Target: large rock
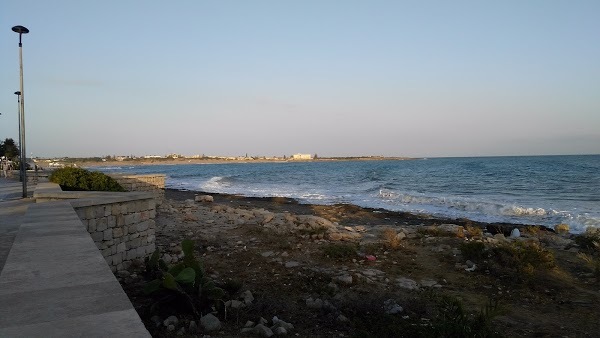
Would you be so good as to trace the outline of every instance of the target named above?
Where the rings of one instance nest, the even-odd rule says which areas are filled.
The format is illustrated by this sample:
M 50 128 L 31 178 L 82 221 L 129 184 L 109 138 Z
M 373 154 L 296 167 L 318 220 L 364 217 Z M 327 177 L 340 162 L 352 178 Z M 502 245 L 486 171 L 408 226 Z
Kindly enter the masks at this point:
M 253 329 L 254 333 L 262 337 L 272 337 L 274 334 L 272 330 L 268 327 L 262 324 L 259 324 Z
M 558 234 L 564 234 L 569 233 L 570 229 L 568 224 L 559 224 L 555 226 L 554 229 Z
M 195 202 L 211 203 L 215 201 L 214 200 L 213 196 L 207 195 L 197 195 L 199 196 L 195 196 Z
M 408 278 L 402 277 L 400 277 L 396 279 L 397 284 L 399 287 L 411 290 L 417 290 L 419 289 L 418 285 L 416 281 Z
M 202 327 L 208 332 L 216 331 L 220 329 L 221 327 L 221 323 L 219 319 L 212 314 L 208 313 L 210 314 L 204 315 L 206 316 L 201 317 L 200 322 Z

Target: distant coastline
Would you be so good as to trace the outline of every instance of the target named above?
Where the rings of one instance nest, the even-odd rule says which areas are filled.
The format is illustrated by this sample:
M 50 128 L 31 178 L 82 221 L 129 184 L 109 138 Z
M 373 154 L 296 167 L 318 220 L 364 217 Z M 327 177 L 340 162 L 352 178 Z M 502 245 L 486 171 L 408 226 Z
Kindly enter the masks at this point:
M 132 166 L 143 165 L 172 165 L 195 164 L 212 164 L 235 163 L 286 163 L 309 162 L 355 161 L 374 161 L 397 160 L 416 160 L 421 158 L 401 157 L 369 156 L 351 156 L 347 157 L 320 157 L 312 159 L 273 158 L 255 157 L 246 157 L 228 158 L 224 157 L 206 158 L 188 158 L 184 157 L 174 158 L 128 158 L 120 160 L 93 158 L 71 158 L 49 159 L 36 159 L 36 165 L 46 168 L 51 168 L 55 166 L 70 166 L 74 165 L 80 167 L 107 167 L 128 165 Z

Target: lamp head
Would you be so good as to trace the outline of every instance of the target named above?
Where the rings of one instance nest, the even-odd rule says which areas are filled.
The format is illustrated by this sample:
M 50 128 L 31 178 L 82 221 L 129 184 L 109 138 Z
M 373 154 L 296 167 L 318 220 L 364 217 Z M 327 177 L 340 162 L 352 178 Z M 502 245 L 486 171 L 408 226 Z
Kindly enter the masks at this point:
M 21 95 L 21 92 L 19 91 L 14 92 L 15 95 Z
M 29 33 L 29 31 L 26 27 L 18 25 L 19 26 L 16 26 L 12 27 L 12 30 L 17 33 L 21 34 L 25 34 Z

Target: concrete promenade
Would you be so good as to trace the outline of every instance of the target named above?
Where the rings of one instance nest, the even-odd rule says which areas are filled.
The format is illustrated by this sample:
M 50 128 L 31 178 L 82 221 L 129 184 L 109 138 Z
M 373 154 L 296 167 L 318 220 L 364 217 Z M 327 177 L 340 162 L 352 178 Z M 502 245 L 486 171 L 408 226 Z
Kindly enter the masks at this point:
M 0 177 L 0 337 L 146 337 L 150 336 L 138 315 L 71 205 L 69 201 L 34 203 L 33 199 L 21 199 L 21 183 Z

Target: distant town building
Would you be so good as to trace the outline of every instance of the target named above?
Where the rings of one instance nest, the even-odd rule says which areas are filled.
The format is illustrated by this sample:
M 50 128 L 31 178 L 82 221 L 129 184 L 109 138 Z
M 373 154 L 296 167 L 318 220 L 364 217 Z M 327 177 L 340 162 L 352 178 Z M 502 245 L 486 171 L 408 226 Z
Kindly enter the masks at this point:
M 292 155 L 292 159 L 295 160 L 311 160 L 313 158 L 312 155 L 313 154 L 301 154 L 300 153 Z

